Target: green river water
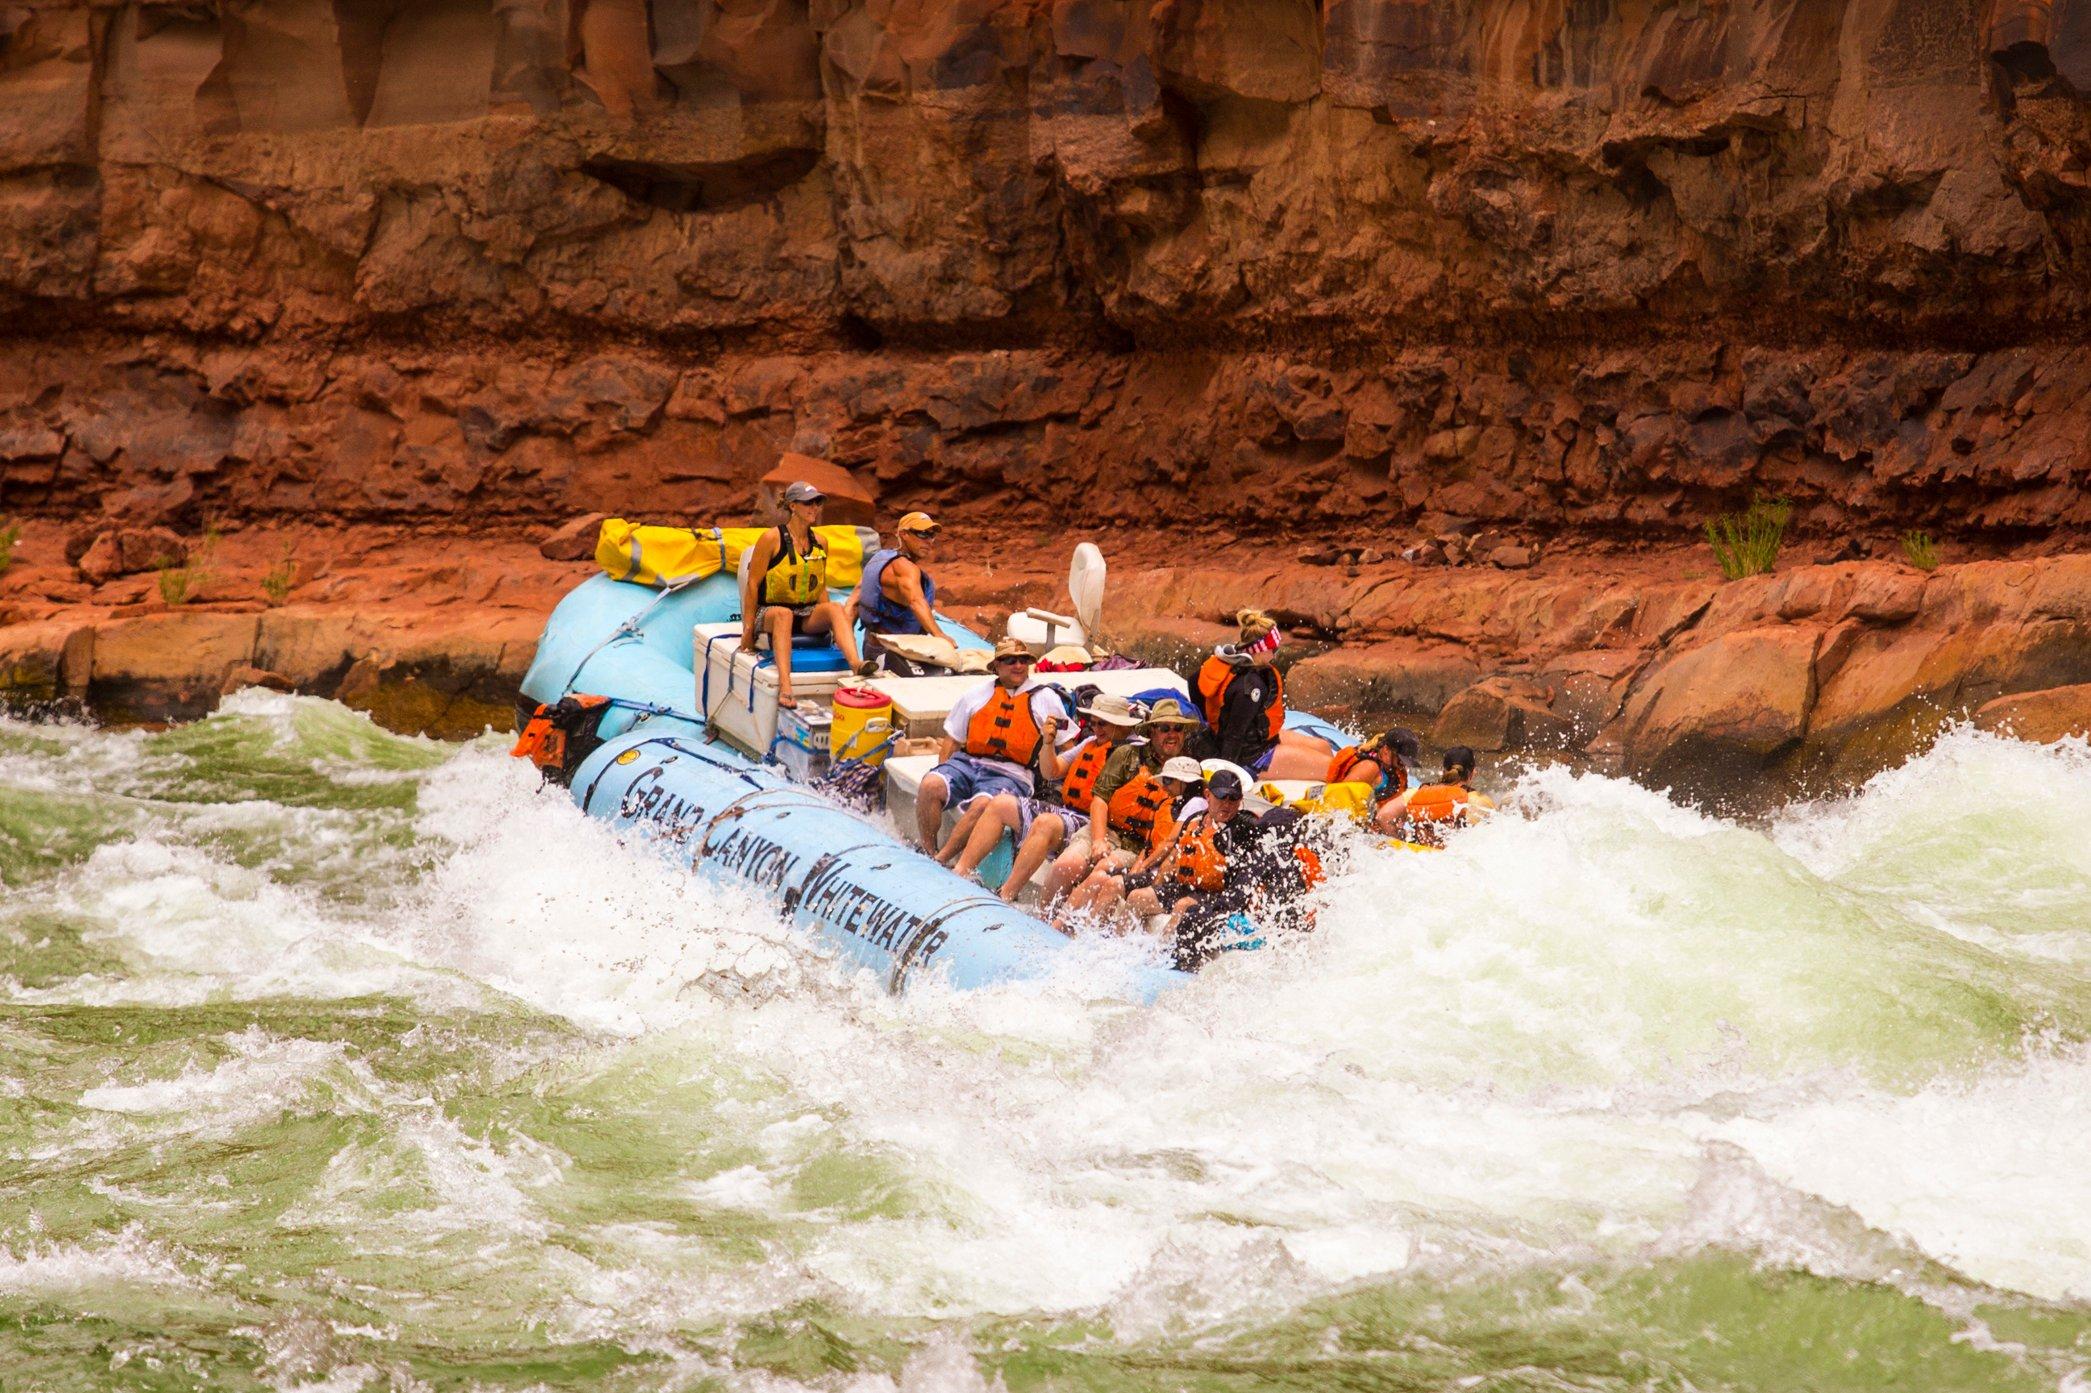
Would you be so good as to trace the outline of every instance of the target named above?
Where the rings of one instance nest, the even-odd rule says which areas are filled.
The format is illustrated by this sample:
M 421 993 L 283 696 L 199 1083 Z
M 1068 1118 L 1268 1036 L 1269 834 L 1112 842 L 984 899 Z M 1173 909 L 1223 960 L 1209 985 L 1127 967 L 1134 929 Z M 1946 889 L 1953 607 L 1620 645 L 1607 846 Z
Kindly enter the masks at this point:
M 1090 1000 L 1080 963 L 1045 986 L 893 997 L 836 973 L 759 900 L 707 886 L 544 795 L 494 738 L 462 746 L 389 736 L 331 702 L 247 693 L 207 722 L 158 733 L 0 722 L 0 1389 L 948 1389 L 2091 1390 L 2091 751 L 1959 733 L 1851 796 L 1739 826 L 1622 781 L 1552 769 L 1525 775 L 1508 815 L 1435 857 L 1359 849 L 1335 878 L 1311 939 L 1227 960 L 1152 1009 Z

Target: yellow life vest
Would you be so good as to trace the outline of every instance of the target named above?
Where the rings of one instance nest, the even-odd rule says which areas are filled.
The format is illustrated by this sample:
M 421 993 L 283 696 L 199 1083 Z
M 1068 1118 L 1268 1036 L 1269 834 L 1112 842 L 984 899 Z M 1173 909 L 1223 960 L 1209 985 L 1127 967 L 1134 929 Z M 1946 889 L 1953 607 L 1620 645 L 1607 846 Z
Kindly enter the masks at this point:
M 806 553 L 798 554 L 788 527 L 776 528 L 779 540 L 777 558 L 763 576 L 763 598 L 765 604 L 803 609 L 827 598 L 827 554 L 819 537 L 809 532 L 809 545 Z

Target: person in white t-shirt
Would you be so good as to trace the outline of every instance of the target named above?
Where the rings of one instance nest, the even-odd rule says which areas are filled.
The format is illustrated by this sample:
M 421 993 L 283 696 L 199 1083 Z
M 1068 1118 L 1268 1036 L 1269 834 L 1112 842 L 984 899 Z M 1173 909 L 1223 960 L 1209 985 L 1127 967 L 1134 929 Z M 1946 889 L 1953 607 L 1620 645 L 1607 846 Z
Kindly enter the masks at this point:
M 920 844 L 934 856 L 945 808 L 965 803 L 979 793 L 1009 793 L 1028 799 L 1035 790 L 1034 768 L 1042 745 L 1060 738 L 1061 730 L 1073 731 L 1057 692 L 1032 680 L 1034 656 L 1020 641 L 1005 637 L 997 646 L 990 664 L 994 677 L 956 702 L 946 719 L 939 763 L 924 777 L 918 791 L 916 811 Z

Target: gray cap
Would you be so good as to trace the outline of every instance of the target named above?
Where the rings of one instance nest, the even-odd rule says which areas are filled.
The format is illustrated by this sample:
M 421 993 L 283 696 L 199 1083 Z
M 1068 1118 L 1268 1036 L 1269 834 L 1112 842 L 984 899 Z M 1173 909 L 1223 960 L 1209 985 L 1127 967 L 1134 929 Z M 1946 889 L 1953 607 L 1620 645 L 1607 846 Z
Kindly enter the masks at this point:
M 816 487 L 809 483 L 801 481 L 788 485 L 783 494 L 786 503 L 816 503 L 824 501 L 825 495 Z

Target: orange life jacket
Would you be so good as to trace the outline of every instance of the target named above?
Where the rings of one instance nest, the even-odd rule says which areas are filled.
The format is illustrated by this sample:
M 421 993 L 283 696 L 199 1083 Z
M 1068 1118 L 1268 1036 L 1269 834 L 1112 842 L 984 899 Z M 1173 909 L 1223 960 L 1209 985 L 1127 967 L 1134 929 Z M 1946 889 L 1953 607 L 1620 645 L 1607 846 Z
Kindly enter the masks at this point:
M 1178 838 L 1175 877 L 1183 886 L 1203 891 L 1216 891 L 1223 888 L 1226 862 L 1215 845 L 1214 829 L 1205 814 L 1199 813 L 1184 824 Z
M 1092 736 L 1080 748 L 1062 781 L 1061 796 L 1063 804 L 1070 809 L 1086 813 L 1092 801 L 1094 787 L 1109 756 L 1116 747 Z
M 1471 795 L 1467 788 L 1450 784 L 1430 784 L 1417 789 L 1408 802 L 1405 815 L 1410 821 L 1421 824 L 1465 823 L 1466 807 Z
M 1150 845 L 1154 842 L 1157 825 L 1167 825 L 1170 794 L 1154 771 L 1142 769 L 1114 793 L 1107 806 L 1107 824 L 1110 829 Z
M 971 718 L 967 727 L 966 752 L 975 756 L 1000 759 L 1028 767 L 1037 753 L 1043 737 L 1031 709 L 1032 692 L 1026 691 L 1012 692 L 997 682 L 987 701 Z
M 1294 857 L 1299 861 L 1304 885 L 1307 889 L 1312 889 L 1325 879 L 1325 871 L 1322 860 L 1314 849 L 1304 846 L 1296 846 L 1292 848 Z
M 1196 684 L 1200 705 L 1207 724 L 1217 733 L 1226 695 L 1241 672 L 1241 668 L 1216 655 L 1205 661 L 1198 674 Z M 1267 711 L 1269 738 L 1274 741 L 1281 737 L 1285 717 L 1283 675 L 1275 667 L 1268 669 L 1277 693 Z
M 1386 761 L 1376 754 L 1371 757 L 1372 762 L 1380 766 L 1382 773 L 1380 784 L 1375 790 L 1375 797 L 1381 800 L 1398 795 L 1407 787 L 1406 771 L 1398 757 Z M 1340 783 L 1350 781 L 1352 771 L 1368 757 L 1360 746 L 1350 746 L 1339 751 L 1332 759 L 1325 775 L 1324 783 Z

